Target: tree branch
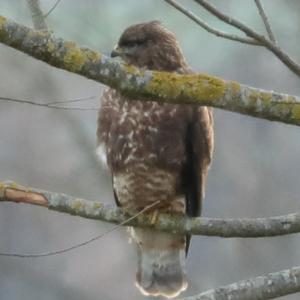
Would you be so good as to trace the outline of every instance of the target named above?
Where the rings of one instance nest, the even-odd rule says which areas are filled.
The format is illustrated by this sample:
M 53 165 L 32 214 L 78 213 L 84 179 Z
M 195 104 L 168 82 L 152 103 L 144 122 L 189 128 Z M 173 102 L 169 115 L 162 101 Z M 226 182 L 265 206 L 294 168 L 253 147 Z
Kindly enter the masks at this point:
M 58 250 L 50 251 L 39 253 L 32 253 L 28 254 L 22 253 L 13 253 L 9 252 L 9 253 L 0 252 L 0 256 L 8 257 L 29 258 L 39 258 L 53 256 L 63 254 L 87 245 L 100 239 L 118 229 L 123 226 L 127 225 L 131 220 L 133 220 L 142 214 L 156 206 L 160 202 L 158 201 L 145 207 L 134 215 L 127 218 L 127 219 L 111 228 L 98 235 L 88 239 L 82 242 Z M 23 197 L 19 191 L 15 191 L 12 193 L 16 196 L 11 196 L 15 198 L 14 199 Z M 32 204 L 36 204 L 42 206 L 44 206 L 43 202 L 39 202 L 38 198 L 32 200 Z M 25 203 L 29 203 L 24 198 L 23 198 Z M 9 195 L 9 190 L 8 193 Z
M 188 10 L 177 2 L 173 0 L 163 0 L 166 2 L 188 17 L 204 29 L 209 32 L 219 37 L 242 43 L 253 45 L 257 45 L 257 46 L 261 45 L 261 44 L 252 38 L 242 37 L 239 36 L 234 34 L 230 34 L 216 29 L 212 27 L 200 18 L 190 11 Z
M 300 101 L 299 97 L 267 91 L 246 86 L 233 81 L 228 81 L 205 74 L 190 74 L 184 75 L 173 73 L 143 70 L 119 62 L 87 48 L 79 48 L 75 43 L 56 38 L 51 33 L 35 31 L 0 16 L 0 42 L 28 54 L 53 66 L 75 73 L 117 89 L 128 97 L 161 102 L 184 103 L 212 106 L 257 117 L 296 125 L 300 126 Z
M 246 300 L 264 300 L 271 299 L 294 293 L 300 292 L 300 267 L 296 267 L 289 269 L 280 271 L 263 276 L 259 276 L 251 279 L 241 281 L 196 295 L 194 296 L 184 298 L 180 300 L 224 300 L 226 299 L 237 300 L 241 299 Z
M 266 29 L 268 35 L 270 40 L 275 44 L 277 43 L 276 40 L 275 36 L 273 32 L 267 16 L 260 0 L 254 0 L 260 15 L 262 19 Z
M 26 0 L 31 13 L 33 24 L 35 29 L 38 30 L 47 30 L 47 24 L 46 24 L 44 15 L 40 7 L 40 0 Z
M 300 213 L 294 213 L 288 215 L 268 218 L 244 219 L 229 219 L 207 218 L 202 217 L 194 218 L 189 218 L 176 215 L 160 214 L 154 225 L 150 216 L 146 214 L 141 215 L 127 223 L 126 225 L 151 228 L 158 230 L 181 234 L 187 234 L 213 236 L 217 236 L 226 238 L 239 237 L 249 238 L 252 237 L 266 237 L 290 234 L 300 232 Z M 5 201 L 30 204 L 46 207 L 52 210 L 91 219 L 95 219 L 118 224 L 123 223 L 128 219 L 129 215 L 125 213 L 122 209 L 103 205 L 102 203 L 80 199 L 68 195 L 51 192 L 33 188 L 24 187 L 12 182 L 0 182 L 0 201 Z
M 52 6 L 48 12 L 44 14 L 44 18 L 46 19 L 55 9 L 61 1 L 62 0 L 57 0 L 53 6 Z
M 300 65 L 298 64 L 285 52 L 273 42 L 265 38 L 265 37 L 239 21 L 225 14 L 216 8 L 216 7 L 205 0 L 193 0 L 196 2 L 212 14 L 224 22 L 244 32 L 248 36 L 254 39 L 262 44 L 266 48 L 269 50 L 289 68 L 293 72 L 300 78 Z

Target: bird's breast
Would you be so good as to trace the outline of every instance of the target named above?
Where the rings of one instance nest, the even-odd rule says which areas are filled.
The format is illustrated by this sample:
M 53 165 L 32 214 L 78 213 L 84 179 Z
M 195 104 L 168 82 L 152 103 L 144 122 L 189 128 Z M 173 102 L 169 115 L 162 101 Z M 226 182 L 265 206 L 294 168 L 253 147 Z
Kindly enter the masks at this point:
M 179 179 L 176 173 L 147 166 L 143 164 L 138 164 L 133 167 L 125 171 L 119 173 L 113 174 L 113 186 L 121 206 L 130 212 L 138 211 L 150 204 L 159 201 L 160 203 L 158 206 L 172 212 L 183 212 L 185 208 L 183 197 L 178 196 L 178 192 L 177 188 Z
M 107 160 L 112 169 L 117 172 L 137 164 L 143 164 L 147 166 L 159 166 L 160 168 L 173 169 L 180 168 L 185 160 L 185 153 L 186 113 L 185 109 L 173 104 L 161 104 L 154 102 L 128 101 L 122 101 L 114 110 L 118 112 L 111 126 L 108 134 L 107 147 Z

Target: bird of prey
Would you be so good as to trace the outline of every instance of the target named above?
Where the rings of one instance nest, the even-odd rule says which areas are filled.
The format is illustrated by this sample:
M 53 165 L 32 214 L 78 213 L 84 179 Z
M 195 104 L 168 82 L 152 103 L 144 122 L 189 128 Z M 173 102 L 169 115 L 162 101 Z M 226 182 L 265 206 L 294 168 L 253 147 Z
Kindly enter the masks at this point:
M 213 143 L 213 119 L 211 109 L 203 106 L 139 101 L 139 99 L 129 99 L 114 89 L 108 89 L 103 93 L 101 107 L 99 112 L 97 136 L 98 140 L 97 152 L 101 159 L 105 161 L 111 173 L 116 204 L 131 213 L 135 213 L 159 200 L 155 210 L 194 217 L 200 215 L 205 183 L 208 169 L 212 159 Z M 132 229 L 131 234 L 137 246 L 138 264 L 136 276 L 136 285 L 144 295 L 174 297 L 187 288 L 185 264 L 185 259 L 190 237 L 186 236 L 137 228 Z M 145 69 L 180 73 L 184 74 L 190 72 L 175 35 L 157 21 L 152 21 L 131 26 L 122 33 L 117 45 L 111 53 L 112 58 L 118 56 L 126 63 Z

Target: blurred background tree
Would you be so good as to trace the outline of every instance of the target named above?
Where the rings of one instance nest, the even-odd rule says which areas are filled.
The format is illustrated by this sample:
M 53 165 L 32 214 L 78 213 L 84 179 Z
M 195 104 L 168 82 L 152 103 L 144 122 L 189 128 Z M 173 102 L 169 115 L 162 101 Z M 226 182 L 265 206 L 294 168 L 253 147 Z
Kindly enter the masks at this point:
M 85 1 L 63 0 L 47 19 L 48 25 L 56 35 L 109 54 L 123 29 L 134 23 L 157 19 L 177 35 L 189 63 L 196 71 L 206 72 L 249 85 L 296 95 L 300 94 L 299 79 L 271 54 L 262 48 L 244 45 L 218 38 L 202 30 L 191 21 L 162 1 L 138 0 L 117 0 Z M 297 180 L 300 168 L 297 162 L 300 143 L 300 133 L 297 127 L 256 119 L 215 109 L 216 147 L 213 165 L 209 176 L 202 216 L 227 217 L 265 217 L 293 212 L 299 209 L 299 185 Z M 111 183 L 94 156 L 97 111 L 65 111 L 0 102 L 0 140 L 1 178 L 11 178 L 21 183 L 91 199 L 112 203 Z M 126 294 L 130 299 L 141 299 L 140 295 L 133 285 L 135 270 L 135 252 L 124 233 L 125 229 L 120 229 L 96 243 L 61 256 L 32 260 L 0 257 L 0 299 L 93 299 L 98 298 L 117 299 Z M 300 257 L 298 249 L 300 241 L 297 235 L 264 239 L 227 239 L 199 237 L 193 239 L 187 265 L 191 287 L 183 295 L 191 295 L 217 286 L 298 265 Z M 86 239 L 108 229 L 111 225 L 58 214 L 33 207 L 13 206 L 3 203 L 0 212 L 0 250 L 8 252 L 40 252 L 64 247 Z M 98 106 L 103 86 L 97 83 L 46 65 L 12 49 L 0 45 L 1 65 L 0 95 L 44 102 L 91 97 L 95 97 L 93 101 L 80 102 L 77 106 Z M 280 44 L 299 61 L 300 57 L 299 28 L 300 1 L 265 0 L 264 4 Z M 253 1 L 211 1 L 224 11 L 262 32 L 264 28 Z M 1 0 L 0 5 L 2 14 L 24 24 L 31 26 L 31 17 L 25 1 L 11 0 Z M 214 26 L 227 31 L 232 29 L 206 13 L 191 1 L 180 2 L 192 9 Z M 43 11 L 50 9 L 56 1 L 42 0 Z M 288 300 L 299 299 L 297 295 L 283 297 Z

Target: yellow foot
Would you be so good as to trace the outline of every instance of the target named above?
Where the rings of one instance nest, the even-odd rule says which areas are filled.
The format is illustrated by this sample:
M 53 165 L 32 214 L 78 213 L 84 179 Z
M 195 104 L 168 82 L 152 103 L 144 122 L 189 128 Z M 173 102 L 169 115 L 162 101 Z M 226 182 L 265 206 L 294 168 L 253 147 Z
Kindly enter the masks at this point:
M 156 223 L 158 216 L 159 211 L 156 209 L 150 214 L 150 223 L 153 225 Z

